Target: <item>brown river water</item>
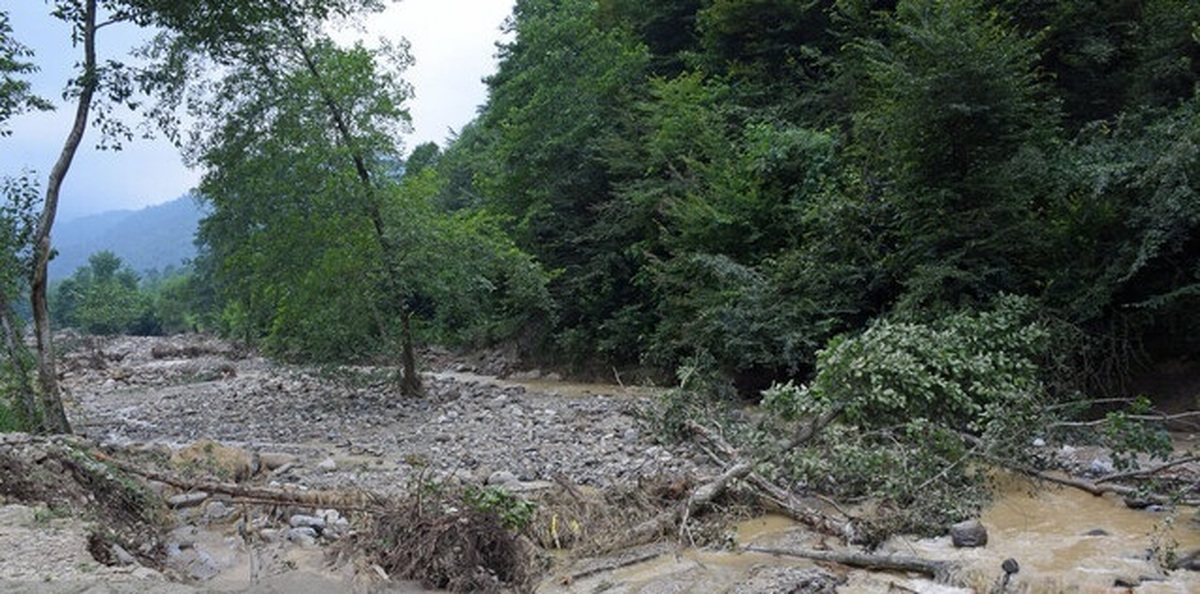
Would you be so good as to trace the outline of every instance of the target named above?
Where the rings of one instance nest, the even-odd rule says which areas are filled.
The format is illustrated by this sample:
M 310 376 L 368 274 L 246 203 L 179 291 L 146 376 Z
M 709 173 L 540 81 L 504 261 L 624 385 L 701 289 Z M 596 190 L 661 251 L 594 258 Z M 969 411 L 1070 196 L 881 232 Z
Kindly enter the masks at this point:
M 1018 560 L 1020 571 L 1010 582 L 1008 592 L 1051 593 L 1130 592 L 1113 584 L 1119 579 L 1140 582 L 1137 593 L 1200 594 L 1200 572 L 1182 571 L 1164 572 L 1153 559 L 1172 554 L 1185 555 L 1200 548 L 1200 509 L 1184 508 L 1168 511 L 1131 510 L 1116 495 L 1095 496 L 1073 488 L 1040 483 L 1016 475 L 998 479 L 994 501 L 980 518 L 990 534 L 988 546 L 975 549 L 954 549 L 948 536 L 934 539 L 895 538 L 881 549 L 930 559 L 955 561 L 963 568 L 953 588 L 916 576 L 851 570 L 839 592 L 862 593 L 915 591 L 925 593 L 958 592 L 987 592 L 1002 575 L 1001 564 L 1007 558 Z M 811 561 L 777 557 L 760 553 L 683 549 L 609 573 L 598 575 L 567 586 L 546 583 L 538 592 L 625 592 L 643 594 L 666 592 L 717 592 L 731 590 L 761 567 L 812 567 Z M 766 516 L 739 523 L 733 536 L 737 544 L 771 547 L 812 546 L 811 536 L 786 517 Z M 598 394 L 645 396 L 656 394 L 658 389 L 536 380 L 491 380 L 498 385 L 521 385 L 531 390 L 576 397 Z M 1180 434 L 1175 439 L 1179 451 L 1200 451 L 1200 435 Z M 459 379 L 484 380 L 469 374 L 447 374 Z

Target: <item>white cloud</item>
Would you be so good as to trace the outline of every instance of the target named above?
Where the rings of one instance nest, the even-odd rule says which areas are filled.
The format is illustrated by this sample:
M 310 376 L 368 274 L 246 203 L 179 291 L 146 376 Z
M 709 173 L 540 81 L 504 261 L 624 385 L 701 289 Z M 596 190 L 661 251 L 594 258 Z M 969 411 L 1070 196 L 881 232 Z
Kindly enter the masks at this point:
M 458 131 L 475 116 L 478 107 L 486 102 L 486 87 L 481 80 L 495 71 L 496 42 L 501 38 L 501 26 L 512 11 L 514 0 L 405 0 L 389 7 L 385 13 L 371 19 L 367 26 L 371 37 L 388 37 L 403 36 L 409 40 L 416 63 L 406 74 L 406 79 L 414 86 L 416 95 L 411 104 L 415 131 L 409 142 L 410 146 L 429 141 L 443 145 L 451 130 Z

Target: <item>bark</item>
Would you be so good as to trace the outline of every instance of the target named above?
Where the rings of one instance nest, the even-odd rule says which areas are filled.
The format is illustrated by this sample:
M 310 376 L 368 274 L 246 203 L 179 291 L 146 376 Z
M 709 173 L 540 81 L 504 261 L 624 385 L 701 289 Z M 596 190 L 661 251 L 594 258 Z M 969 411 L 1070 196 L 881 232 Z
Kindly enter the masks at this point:
M 945 581 L 955 570 L 957 565 L 952 562 L 933 560 L 902 555 L 881 555 L 857 552 L 824 551 L 801 549 L 787 549 L 751 546 L 746 546 L 742 550 L 775 555 L 802 558 L 811 560 L 836 563 L 852 567 L 871 570 L 914 572 L 929 576 L 939 581 Z
M 55 360 L 48 310 L 48 264 L 51 254 L 51 232 L 55 219 L 61 188 L 86 129 L 93 96 L 98 85 L 95 44 L 97 0 L 85 0 L 83 20 L 80 24 L 82 42 L 85 53 L 74 122 L 59 156 L 50 173 L 43 208 L 33 240 L 34 248 L 34 263 L 31 281 L 31 297 L 38 355 L 38 377 L 40 388 L 39 398 L 44 431 L 52 433 L 71 433 L 71 428 L 63 407 Z
M 791 493 L 755 472 L 750 472 L 746 477 L 746 481 L 754 490 L 764 508 L 784 515 L 803 524 L 820 533 L 846 538 L 852 533 L 852 527 L 849 522 L 840 522 L 798 501 Z M 709 452 L 710 457 L 716 462 L 723 465 L 743 463 L 740 454 L 718 434 L 695 422 L 688 422 L 688 429 L 712 445 L 720 455 Z M 819 433 L 815 421 L 805 432 L 807 436 L 805 440 L 810 439 Z M 791 447 L 795 447 L 803 442 L 793 440 Z M 828 423 L 828 419 L 821 426 Z

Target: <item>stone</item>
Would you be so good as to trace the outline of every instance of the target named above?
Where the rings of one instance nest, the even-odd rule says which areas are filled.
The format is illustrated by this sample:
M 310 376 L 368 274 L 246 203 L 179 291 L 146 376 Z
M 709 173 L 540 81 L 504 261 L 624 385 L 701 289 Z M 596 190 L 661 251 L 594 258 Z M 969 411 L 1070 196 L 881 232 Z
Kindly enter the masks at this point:
M 166 502 L 170 506 L 177 509 L 197 506 L 209 498 L 209 494 L 205 492 L 197 491 L 195 492 L 183 493 L 167 498 Z
M 487 485 L 492 486 L 513 486 L 519 483 L 517 476 L 513 473 L 508 471 L 495 471 L 487 478 Z
M 112 543 L 111 546 L 112 559 L 117 566 L 128 566 L 135 565 L 137 562 L 136 558 L 120 545 L 116 543 Z
M 205 519 L 212 521 L 219 521 L 231 515 L 234 509 L 223 501 L 211 501 L 205 509 L 204 514 Z
M 1102 537 L 1111 535 L 1109 532 L 1101 528 L 1096 528 L 1088 531 L 1084 533 L 1084 536 Z
M 318 534 L 312 527 L 298 527 L 289 529 L 286 534 L 287 540 L 296 544 L 303 546 L 310 546 L 315 545 Z
M 950 527 L 950 534 L 953 545 L 958 548 L 970 548 L 986 546 L 988 539 L 988 534 L 986 528 L 977 520 L 969 520 L 955 524 Z
M 326 527 L 327 523 L 324 518 L 310 515 L 300 514 L 295 514 L 290 517 L 289 521 L 289 525 L 294 528 L 310 528 L 314 530 L 314 536 Z
M 1041 448 L 1046 446 L 1046 442 L 1043 438 L 1035 438 L 1032 442 L 1033 447 Z
M 331 472 L 337 470 L 338 466 L 336 462 L 331 458 L 327 458 L 316 465 L 318 469 L 325 472 Z
M 733 594 L 835 594 L 840 586 L 846 583 L 847 579 L 818 568 L 804 568 L 758 566 L 752 569 L 749 578 L 732 589 Z

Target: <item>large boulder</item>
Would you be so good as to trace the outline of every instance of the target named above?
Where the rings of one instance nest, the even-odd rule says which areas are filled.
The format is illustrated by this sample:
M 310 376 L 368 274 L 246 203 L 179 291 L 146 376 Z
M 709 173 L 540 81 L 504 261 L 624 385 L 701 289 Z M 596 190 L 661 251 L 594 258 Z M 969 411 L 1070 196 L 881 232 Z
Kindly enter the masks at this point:
M 960 548 L 969 548 L 986 546 L 988 539 L 988 534 L 986 528 L 977 520 L 970 520 L 958 523 L 950 527 L 950 535 L 954 546 Z

